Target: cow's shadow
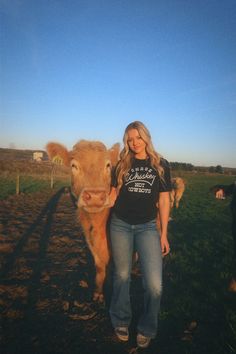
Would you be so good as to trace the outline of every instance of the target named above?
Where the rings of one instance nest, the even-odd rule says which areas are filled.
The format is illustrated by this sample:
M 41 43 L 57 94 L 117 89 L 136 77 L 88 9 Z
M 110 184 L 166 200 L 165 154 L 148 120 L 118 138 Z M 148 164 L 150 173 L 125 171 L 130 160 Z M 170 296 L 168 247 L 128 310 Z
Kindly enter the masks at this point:
M 114 335 L 109 316 L 109 309 L 112 291 L 112 280 L 113 272 L 112 257 L 107 269 L 107 274 L 104 286 L 105 303 L 101 304 L 96 303 L 92 300 L 95 284 L 95 266 L 81 229 L 76 220 L 76 204 L 73 196 L 69 191 L 66 197 L 63 188 L 53 195 L 31 225 L 24 233 L 12 253 L 7 258 L 1 272 L 0 292 L 4 288 L 5 293 L 1 292 L 1 303 L 3 310 L 1 314 L 1 352 L 5 354 L 50 353 L 54 354 L 79 352 L 85 354 L 94 351 L 100 354 L 109 353 L 128 353 L 135 345 L 135 328 L 142 305 L 142 292 L 141 277 L 137 266 L 132 275 L 131 288 L 131 302 L 133 313 L 133 320 L 131 326 L 131 341 L 126 345 L 118 342 Z M 17 260 L 23 257 L 31 271 L 27 277 L 23 277 L 24 269 L 20 277 L 16 277 L 14 271 Z M 32 240 L 38 243 L 35 253 L 25 252 L 27 243 Z
M 41 226 L 44 219 L 46 217 L 45 225 L 39 241 L 39 249 L 38 258 L 43 258 L 45 253 L 50 235 L 50 231 L 53 220 L 53 214 L 54 214 L 59 200 L 61 196 L 64 191 L 64 188 L 61 189 L 55 193 L 42 210 L 36 219 L 22 236 L 19 241 L 16 245 L 14 251 L 8 256 L 4 265 L 1 270 L 0 275 L 1 278 L 4 279 L 12 268 L 16 260 L 21 254 L 24 247 L 38 226 Z M 39 271 L 40 261 L 33 271 L 35 278 Z
M 95 274 L 92 257 L 87 247 L 80 228 L 70 214 L 70 225 L 55 225 L 54 221 L 60 199 L 64 194 L 64 187 L 52 196 L 20 238 L 15 244 L 13 251 L 4 257 L 1 269 L 0 294 L 0 351 L 5 354 L 16 353 L 67 353 L 74 352 L 81 343 L 86 343 L 86 331 L 91 334 L 91 318 L 101 319 L 104 315 L 104 309 L 93 303 L 92 297 Z M 72 209 L 72 214 L 76 212 L 74 199 L 72 193 L 68 193 L 69 209 Z M 9 216 L 8 224 L 15 220 L 13 211 Z M 64 212 L 59 211 L 64 218 Z

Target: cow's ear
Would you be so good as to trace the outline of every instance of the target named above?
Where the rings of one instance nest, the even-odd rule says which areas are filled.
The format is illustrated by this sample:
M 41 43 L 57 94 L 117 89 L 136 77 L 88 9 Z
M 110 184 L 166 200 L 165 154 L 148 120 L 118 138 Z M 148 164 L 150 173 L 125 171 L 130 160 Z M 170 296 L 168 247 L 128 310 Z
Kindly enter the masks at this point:
M 120 145 L 121 144 L 118 143 L 114 144 L 111 148 L 110 150 L 109 148 L 110 157 L 112 165 L 113 166 L 115 166 L 117 164 L 119 156 L 120 149 Z
M 69 153 L 67 149 L 62 145 L 58 143 L 51 142 L 46 145 L 46 150 L 50 160 L 57 162 L 57 160 L 61 160 L 62 161 L 64 165 L 69 166 L 70 162 Z

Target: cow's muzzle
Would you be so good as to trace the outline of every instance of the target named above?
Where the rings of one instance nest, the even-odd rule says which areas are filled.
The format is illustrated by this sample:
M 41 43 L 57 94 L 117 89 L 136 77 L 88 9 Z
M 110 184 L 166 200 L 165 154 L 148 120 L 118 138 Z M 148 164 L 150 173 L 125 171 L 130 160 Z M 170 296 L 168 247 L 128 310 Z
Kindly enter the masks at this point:
M 80 194 L 77 204 L 79 208 L 82 208 L 89 212 L 98 212 L 105 208 L 109 207 L 109 196 L 108 192 L 104 189 L 96 188 L 90 189 L 92 188 L 84 188 Z

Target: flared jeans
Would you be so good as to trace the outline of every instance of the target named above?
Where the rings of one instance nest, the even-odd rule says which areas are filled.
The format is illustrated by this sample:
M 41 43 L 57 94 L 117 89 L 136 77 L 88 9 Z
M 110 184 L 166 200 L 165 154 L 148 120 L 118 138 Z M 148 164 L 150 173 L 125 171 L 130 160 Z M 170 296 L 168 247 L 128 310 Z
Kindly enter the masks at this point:
M 114 268 L 113 271 L 113 290 L 110 308 L 110 315 L 112 324 L 114 328 L 118 327 L 129 326 L 132 318 L 130 296 L 130 284 L 134 250 L 137 251 L 142 277 L 142 283 L 144 292 L 143 307 L 142 313 L 137 325 L 137 332 L 152 338 L 156 337 L 158 322 L 158 315 L 160 307 L 160 302 L 162 290 L 162 257 L 160 243 L 160 236 L 156 226 L 156 219 L 143 224 L 131 225 L 119 219 L 113 214 L 111 218 L 110 231 L 111 248 Z

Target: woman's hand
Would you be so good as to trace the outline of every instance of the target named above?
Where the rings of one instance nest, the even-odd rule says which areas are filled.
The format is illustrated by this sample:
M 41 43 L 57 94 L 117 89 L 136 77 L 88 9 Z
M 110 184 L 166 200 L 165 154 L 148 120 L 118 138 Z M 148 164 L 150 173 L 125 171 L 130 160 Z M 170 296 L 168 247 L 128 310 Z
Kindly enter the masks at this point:
M 113 207 L 117 198 L 117 194 L 116 189 L 115 187 L 112 187 L 109 195 L 109 199 L 110 203 L 109 202 L 109 207 Z
M 166 236 L 162 236 L 162 234 L 160 239 L 161 247 L 162 254 L 163 258 L 165 256 L 168 254 L 169 254 L 170 250 L 170 246 L 168 240 Z

